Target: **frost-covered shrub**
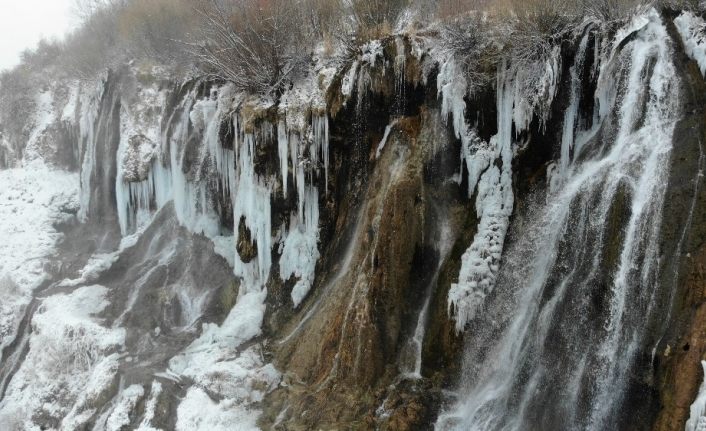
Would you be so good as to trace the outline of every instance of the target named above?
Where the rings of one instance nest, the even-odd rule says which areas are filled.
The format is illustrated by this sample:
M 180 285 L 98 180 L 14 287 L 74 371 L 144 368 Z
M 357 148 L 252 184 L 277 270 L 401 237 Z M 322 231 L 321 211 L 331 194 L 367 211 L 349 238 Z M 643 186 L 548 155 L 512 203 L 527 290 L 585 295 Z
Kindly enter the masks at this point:
M 511 14 L 505 19 L 512 23 L 512 30 L 506 34 L 505 45 L 512 61 L 516 64 L 530 64 L 546 60 L 553 55 L 554 47 L 560 44 L 561 40 L 573 30 L 577 20 L 576 9 L 570 2 L 560 2 L 553 0 L 515 0 L 512 5 Z
M 117 17 L 117 27 L 120 38 L 130 56 L 140 58 L 148 58 L 169 65 L 177 65 L 187 59 L 183 41 L 186 35 L 194 29 L 197 23 L 197 17 L 193 9 L 193 3 L 189 0 L 141 0 L 130 2 Z
M 260 94 L 268 94 L 282 90 L 286 83 L 301 70 L 306 61 L 308 52 L 304 43 L 304 34 L 301 23 L 301 18 L 295 3 L 288 0 L 273 0 L 265 2 L 254 0 L 199 0 L 196 9 L 203 19 L 199 31 L 200 40 L 192 44 L 192 51 L 207 73 L 218 76 L 233 83 L 237 89 Z
M 436 14 L 439 18 L 444 19 L 452 18 L 467 14 L 468 12 L 475 11 L 486 11 L 498 7 L 498 0 L 438 0 L 436 3 Z
M 662 0 L 662 6 L 670 8 L 674 10 L 684 10 L 697 12 L 701 12 L 706 11 L 706 0 Z
M 442 25 L 441 30 L 441 39 L 443 49 L 456 60 L 457 64 L 461 67 L 469 85 L 468 91 L 471 93 L 476 89 L 486 85 L 491 81 L 495 73 L 500 51 L 496 39 L 496 24 L 490 21 L 480 13 L 472 13 L 452 20 Z
M 618 25 L 638 12 L 651 6 L 654 2 L 647 0 L 581 0 L 581 4 L 582 12 L 587 16 L 611 25 Z
M 396 23 L 398 17 L 405 7 L 409 6 L 409 0 L 351 0 L 350 5 L 351 11 L 351 15 L 355 22 L 359 34 L 368 33 L 383 33 Z
M 10 150 L 12 158 L 21 156 L 21 148 L 28 139 L 30 126 L 27 119 L 32 118 L 36 107 L 36 85 L 31 78 L 32 74 L 29 66 L 23 64 L 14 69 L 0 73 L 0 142 L 9 147 L 5 151 Z

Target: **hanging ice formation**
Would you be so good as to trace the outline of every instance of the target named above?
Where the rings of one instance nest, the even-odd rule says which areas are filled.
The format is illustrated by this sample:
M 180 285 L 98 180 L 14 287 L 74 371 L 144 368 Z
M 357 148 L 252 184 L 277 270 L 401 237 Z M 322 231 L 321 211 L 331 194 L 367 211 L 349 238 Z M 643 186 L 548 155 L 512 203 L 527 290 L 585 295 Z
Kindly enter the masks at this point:
M 318 188 L 313 185 L 313 176 L 319 172 L 319 166 L 323 165 L 325 187 L 328 192 L 328 171 L 329 159 L 328 148 L 329 132 L 327 115 L 313 115 L 311 126 L 302 130 L 290 129 L 281 121 L 278 128 L 278 144 L 282 179 L 287 177 L 291 161 L 293 181 L 297 191 L 298 201 L 298 213 L 290 217 L 289 230 L 280 248 L 280 277 L 284 282 L 294 276 L 299 278 L 292 290 L 291 295 L 294 306 L 298 306 L 309 291 L 314 281 L 315 269 L 319 256 L 318 246 L 319 230 Z M 283 180 L 283 194 L 287 193 L 286 180 Z
M 576 135 L 576 143 L 586 141 L 584 133 L 596 136 L 583 150 L 594 149 L 569 163 L 566 181 L 532 216 L 524 228 L 524 236 L 511 250 L 507 260 L 513 264 L 502 274 L 509 294 L 493 305 L 503 308 L 506 315 L 490 347 L 468 344 L 466 370 L 458 402 L 438 417 L 437 430 L 527 429 L 538 423 L 561 423 L 568 429 L 603 430 L 616 423 L 627 382 L 631 378 L 646 324 L 657 300 L 655 274 L 658 269 L 660 228 L 674 128 L 679 118 L 677 85 L 670 39 L 658 13 L 653 10 L 635 19 L 619 33 L 599 60 L 600 68 L 595 94 L 598 123 Z M 590 298 L 608 246 L 604 228 L 610 221 L 610 212 L 622 193 L 625 197 L 627 212 L 623 233 L 618 243 L 615 266 L 610 272 L 606 306 L 599 316 L 602 330 L 590 344 L 580 342 L 580 336 L 587 327 L 574 321 L 585 311 L 585 303 L 572 303 L 573 298 Z M 557 327 L 577 329 L 565 337 L 571 340 L 561 357 L 567 374 L 552 374 L 545 359 L 558 357 L 552 338 Z M 612 119 L 616 128 L 604 137 L 594 134 Z M 556 406 L 537 415 L 540 405 Z M 698 402 L 692 424 L 699 420 Z M 483 349 L 480 360 L 474 348 Z
M 166 96 L 154 88 L 140 88 L 141 104 L 122 108 L 120 114 L 120 139 L 117 156 L 118 173 L 115 185 L 118 216 L 121 231 L 124 236 L 148 224 L 153 214 L 166 204 L 172 201 L 179 222 L 194 233 L 202 233 L 218 242 L 226 241 L 232 246 L 239 241 L 241 222 L 248 229 L 250 239 L 258 251 L 255 259 L 246 262 L 230 248 L 235 274 L 243 279 L 246 289 L 261 290 L 267 281 L 272 265 L 273 236 L 271 214 L 271 199 L 277 179 L 259 175 L 255 167 L 256 147 L 276 141 L 279 156 L 282 192 L 286 198 L 290 182 L 296 188 L 297 208 L 291 213 L 289 226 L 282 226 L 280 251 L 280 275 L 283 280 L 296 277 L 291 299 L 297 307 L 312 287 L 318 257 L 319 189 L 314 183 L 314 177 L 318 177 L 328 191 L 329 141 L 328 119 L 324 109 L 320 109 L 308 119 L 300 107 L 285 107 L 275 133 L 275 126 L 264 120 L 255 127 L 244 127 L 239 109 L 246 101 L 228 85 L 211 89 L 210 95 L 199 100 L 195 89 L 190 89 L 172 112 L 165 112 Z M 95 139 L 94 125 L 101 98 L 99 94 L 82 104 L 81 129 L 84 155 L 82 172 L 81 215 L 85 219 L 90 199 L 89 182 L 93 173 Z M 234 224 L 231 228 L 222 226 L 219 202 L 230 205 Z M 227 123 L 231 129 L 226 135 L 229 142 L 223 142 L 222 126 Z M 215 186 L 208 178 L 217 178 Z
M 462 331 L 468 322 L 473 319 L 482 307 L 486 297 L 494 289 L 514 198 L 512 190 L 513 123 L 517 134 L 527 129 L 534 115 L 545 121 L 549 106 L 555 95 L 559 73 L 559 52 L 556 48 L 546 61 L 539 61 L 528 70 L 503 63 L 498 69 L 497 90 L 498 133 L 487 142 L 480 139 L 475 130 L 465 119 L 466 106 L 464 98 L 468 91 L 466 79 L 453 57 L 446 58 L 442 63 L 438 78 L 438 93 L 442 100 L 442 117 L 450 119 L 456 138 L 461 140 L 461 160 L 468 172 L 468 194 L 471 198 L 476 192 L 476 213 L 479 219 L 478 231 L 471 245 L 463 255 L 458 283 L 452 284 L 448 297 L 448 310 L 455 317 L 457 331 Z

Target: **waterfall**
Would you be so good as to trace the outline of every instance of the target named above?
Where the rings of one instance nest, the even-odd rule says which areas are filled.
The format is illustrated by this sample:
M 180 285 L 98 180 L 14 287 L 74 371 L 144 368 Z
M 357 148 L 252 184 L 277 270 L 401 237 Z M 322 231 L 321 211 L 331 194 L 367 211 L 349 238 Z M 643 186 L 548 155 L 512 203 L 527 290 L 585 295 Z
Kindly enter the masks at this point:
M 678 116 L 678 89 L 668 34 L 655 10 L 635 19 L 626 30 L 620 31 L 607 57 L 602 59 L 596 94 L 600 124 L 591 131 L 592 137 L 574 148 L 573 158 L 566 161 L 565 181 L 531 209 L 521 236 L 507 246 L 494 297 L 487 301 L 486 319 L 479 319 L 468 332 L 463 375 L 456 402 L 441 413 L 436 424 L 436 430 L 608 429 L 615 425 L 630 378 L 629 373 L 642 345 L 645 330 L 655 299 L 659 252 L 657 246 L 673 132 Z M 574 123 L 573 113 L 566 113 L 565 120 Z M 577 136 L 588 131 L 576 131 L 575 141 L 585 138 Z

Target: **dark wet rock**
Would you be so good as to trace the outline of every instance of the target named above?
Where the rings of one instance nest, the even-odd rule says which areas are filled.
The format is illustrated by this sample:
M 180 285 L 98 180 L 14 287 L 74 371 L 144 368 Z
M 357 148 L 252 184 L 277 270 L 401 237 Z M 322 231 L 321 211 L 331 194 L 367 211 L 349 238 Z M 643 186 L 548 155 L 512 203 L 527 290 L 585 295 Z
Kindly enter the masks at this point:
M 236 245 L 236 249 L 242 262 L 247 263 L 251 262 L 258 254 L 258 250 L 257 243 L 253 241 L 250 229 L 246 226 L 245 217 L 241 217 L 238 226 L 238 241 Z

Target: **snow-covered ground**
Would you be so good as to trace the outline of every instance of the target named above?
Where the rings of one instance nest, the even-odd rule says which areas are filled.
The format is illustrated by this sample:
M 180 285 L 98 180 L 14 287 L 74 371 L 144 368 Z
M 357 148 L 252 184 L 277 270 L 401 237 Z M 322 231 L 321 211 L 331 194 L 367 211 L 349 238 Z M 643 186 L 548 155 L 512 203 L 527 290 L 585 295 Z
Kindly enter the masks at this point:
M 32 429 L 32 419 L 38 415 L 61 420 L 61 429 L 71 430 L 79 428 L 89 420 L 97 410 L 96 401 L 109 391 L 118 371 L 118 349 L 124 344 L 125 329 L 105 327 L 95 315 L 109 305 L 105 297 L 108 289 L 95 285 L 82 287 L 69 294 L 57 294 L 44 299 L 31 320 L 32 334 L 29 343 L 29 350 L 21 366 L 11 381 L 0 407 L 0 428 L 7 429 Z
M 47 258 L 55 252 L 55 246 L 61 235 L 53 226 L 56 221 L 67 216 L 67 212 L 75 212 L 78 205 L 77 197 L 79 180 L 77 174 L 54 169 L 45 165 L 41 159 L 37 159 L 21 167 L 0 171 L 0 298 L 0 350 L 8 344 L 13 338 L 25 307 L 30 302 L 33 291 L 48 277 Z

